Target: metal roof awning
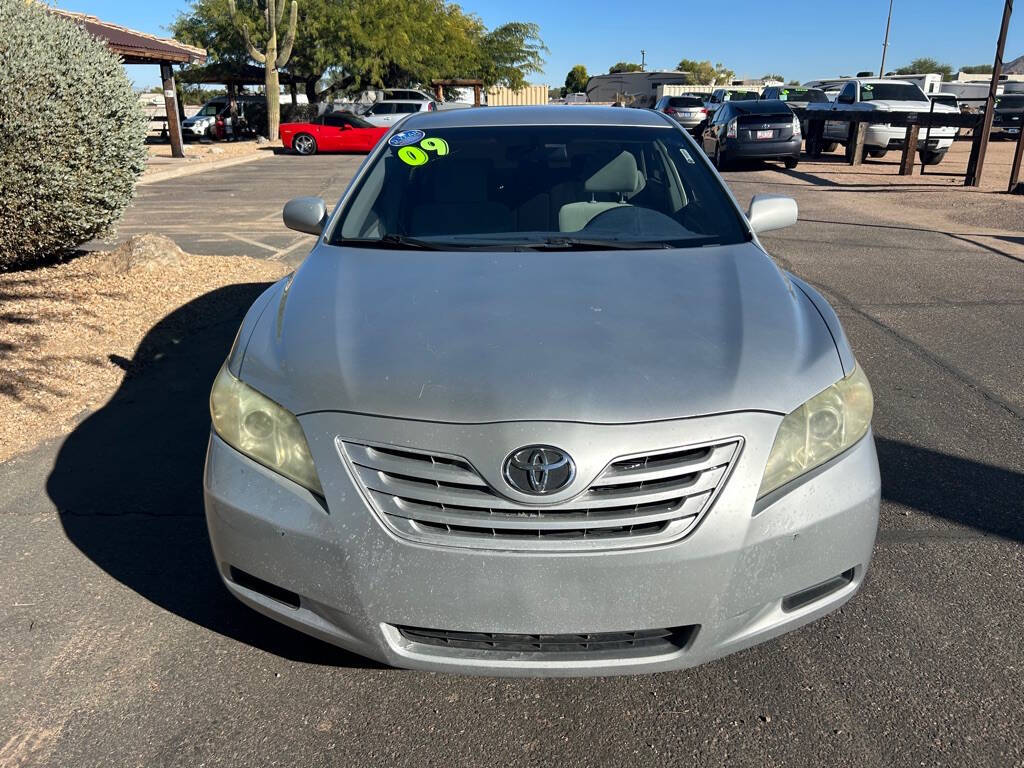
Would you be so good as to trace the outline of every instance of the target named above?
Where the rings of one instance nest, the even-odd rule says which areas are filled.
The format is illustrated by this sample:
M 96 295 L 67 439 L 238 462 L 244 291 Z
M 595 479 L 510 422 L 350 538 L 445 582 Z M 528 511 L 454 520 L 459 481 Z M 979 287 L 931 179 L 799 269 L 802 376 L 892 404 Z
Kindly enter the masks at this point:
M 207 56 L 204 49 L 188 45 L 169 38 L 162 38 L 101 20 L 94 16 L 52 8 L 47 9 L 52 13 L 64 17 L 85 28 L 87 32 L 104 41 L 112 52 L 123 58 L 125 64 L 200 64 L 205 63 Z
M 183 82 L 194 84 L 256 85 L 264 86 L 266 81 L 266 75 L 264 67 L 245 63 L 232 63 L 224 61 L 219 61 L 202 66 L 186 67 L 179 72 L 179 79 Z M 306 83 L 304 79 L 280 69 L 279 74 L 279 82 L 283 85 L 298 85 Z

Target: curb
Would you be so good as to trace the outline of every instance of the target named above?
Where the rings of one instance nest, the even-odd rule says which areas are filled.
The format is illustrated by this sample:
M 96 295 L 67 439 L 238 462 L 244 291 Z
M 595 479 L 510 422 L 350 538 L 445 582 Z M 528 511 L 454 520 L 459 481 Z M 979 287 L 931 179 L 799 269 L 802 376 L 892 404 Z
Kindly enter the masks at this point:
M 140 186 L 155 183 L 161 181 L 197 174 L 242 164 L 265 158 L 277 154 L 272 150 L 259 150 L 249 155 L 239 157 L 227 158 L 223 160 L 187 165 L 162 172 L 154 173 L 139 179 L 135 185 Z

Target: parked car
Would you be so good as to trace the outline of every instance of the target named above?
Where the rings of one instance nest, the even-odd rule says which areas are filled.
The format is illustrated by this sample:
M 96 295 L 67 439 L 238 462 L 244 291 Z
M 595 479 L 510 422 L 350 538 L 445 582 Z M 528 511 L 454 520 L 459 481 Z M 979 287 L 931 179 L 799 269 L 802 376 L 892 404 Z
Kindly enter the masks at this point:
M 187 139 L 217 138 L 217 121 L 230 116 L 230 104 L 226 95 L 209 100 L 193 115 L 181 122 L 182 136 Z M 266 106 L 264 97 L 243 95 L 236 98 L 236 111 L 239 121 L 239 127 L 243 133 L 253 126 L 259 125 L 266 120 Z
M 388 664 L 436 671 L 499 675 L 598 675 L 654 672 L 693 666 L 778 636 L 837 609 L 860 589 L 871 559 L 879 515 L 880 481 L 873 437 L 871 388 L 832 309 L 813 287 L 783 270 L 766 252 L 757 235 L 796 222 L 793 199 L 756 195 L 745 214 L 684 129 L 662 113 L 582 105 L 440 111 L 412 115 L 367 158 L 329 217 L 320 198 L 299 198 L 284 207 L 287 226 L 316 236 L 315 247 L 293 274 L 270 287 L 250 309 L 211 392 L 212 432 L 203 476 L 206 517 L 217 569 L 231 593 L 254 609 L 299 630 Z
M 719 170 L 725 170 L 736 160 L 745 159 L 782 160 L 786 168 L 796 168 L 801 154 L 802 134 L 800 121 L 787 104 L 779 100 L 746 101 L 729 101 L 722 105 L 703 132 L 702 141 L 704 150 Z
M 418 112 L 435 111 L 437 107 L 435 101 L 415 100 L 385 100 L 376 102 L 362 115 L 371 124 L 379 126 L 390 126 L 407 115 Z
M 724 88 L 720 88 L 713 91 L 706 101 L 705 106 L 708 111 L 708 118 L 709 120 L 720 107 L 724 103 L 735 100 L 756 100 L 760 97 L 757 91 L 738 91 Z
M 656 102 L 654 109 L 670 116 L 691 132 L 702 126 L 707 118 L 708 112 L 701 98 L 694 96 L 663 96 Z
M 354 114 L 347 112 L 330 112 L 308 122 L 280 124 L 280 135 L 284 148 L 302 155 L 310 155 L 320 152 L 369 152 L 383 135 L 389 130 L 387 126 L 377 126 Z
M 993 118 L 993 134 L 1004 137 L 1015 137 L 1019 135 L 1024 121 L 1024 94 L 1005 94 L 996 100 Z
M 801 121 L 802 133 L 806 135 L 805 113 L 808 103 L 826 103 L 830 101 L 823 90 L 816 88 L 809 88 L 794 86 L 771 86 L 765 88 L 760 95 L 760 99 L 767 100 L 777 100 L 785 102 Z
M 917 84 L 906 81 L 888 79 L 867 78 L 847 80 L 834 103 L 812 103 L 807 106 L 806 119 L 820 118 L 824 120 L 824 130 L 820 140 L 810 134 L 808 151 L 813 154 L 848 142 L 850 122 L 838 119 L 844 115 L 868 112 L 891 113 L 921 113 L 933 109 L 928 98 Z M 882 157 L 891 149 L 901 149 L 906 137 L 907 128 L 872 122 L 866 129 L 864 145 L 866 153 L 873 157 Z M 928 130 L 928 138 L 919 140 L 919 154 L 921 162 L 926 165 L 934 165 L 940 162 L 951 145 L 957 132 L 956 127 L 934 127 Z M 958 111 L 938 102 L 934 107 L 934 113 L 952 113 Z

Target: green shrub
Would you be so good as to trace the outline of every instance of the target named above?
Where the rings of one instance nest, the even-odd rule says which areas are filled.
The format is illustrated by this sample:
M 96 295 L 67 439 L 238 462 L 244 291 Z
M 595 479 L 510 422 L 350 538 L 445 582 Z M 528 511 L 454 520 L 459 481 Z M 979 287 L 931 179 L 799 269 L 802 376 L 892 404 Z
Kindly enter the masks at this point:
M 41 3 L 18 0 L 0 0 L 0 271 L 30 266 L 64 255 L 90 240 L 109 233 L 132 198 L 136 179 L 145 167 L 147 120 L 119 59 L 101 43 L 68 19 L 49 13 Z

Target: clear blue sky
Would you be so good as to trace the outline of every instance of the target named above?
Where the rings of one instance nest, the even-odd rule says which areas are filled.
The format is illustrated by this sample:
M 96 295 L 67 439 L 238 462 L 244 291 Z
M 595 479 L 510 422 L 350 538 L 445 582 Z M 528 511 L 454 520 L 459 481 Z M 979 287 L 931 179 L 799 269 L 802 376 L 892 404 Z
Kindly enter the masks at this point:
M 640 62 L 640 49 L 646 49 L 648 69 L 672 69 L 681 58 L 718 60 L 743 77 L 757 77 L 772 71 L 799 80 L 878 69 L 889 0 L 862 0 L 851 16 L 849 3 L 830 0 L 809 3 L 805 0 L 736 0 L 714 3 L 680 2 L 676 0 L 643 0 L 636 2 L 601 0 L 521 0 L 514 4 L 493 0 L 466 0 L 460 4 L 466 11 L 478 14 L 490 28 L 510 19 L 538 22 L 549 51 L 545 73 L 531 77 L 531 82 L 561 85 L 570 66 L 582 62 L 591 74 L 602 72 L 619 60 Z M 932 56 L 955 67 L 992 62 L 1004 0 L 895 0 L 886 69 L 895 68 L 919 56 Z M 154 34 L 166 34 L 166 27 L 189 3 L 178 0 L 56 0 L 59 7 L 94 14 L 100 18 Z M 1024 54 L 1024 2 L 1011 21 L 1005 60 Z M 158 84 L 157 67 L 133 67 L 129 73 L 140 87 Z

